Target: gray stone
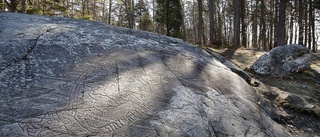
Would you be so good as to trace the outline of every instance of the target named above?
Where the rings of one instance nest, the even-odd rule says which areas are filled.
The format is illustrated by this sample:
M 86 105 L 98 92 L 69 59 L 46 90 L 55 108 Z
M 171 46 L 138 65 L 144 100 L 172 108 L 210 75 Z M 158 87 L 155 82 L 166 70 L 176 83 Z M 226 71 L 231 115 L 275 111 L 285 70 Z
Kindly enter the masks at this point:
M 255 91 L 245 80 L 235 73 L 227 66 L 220 62 L 218 58 L 201 49 L 177 39 L 151 33 L 110 26 L 103 23 L 63 18 L 7 13 L 0 13 L 0 136 L 12 137 L 33 136 L 44 136 L 48 137 L 59 136 L 140 136 L 197 136 L 201 137 L 218 136 L 292 136 L 285 128 L 273 121 L 263 109 L 256 103 L 260 101 Z
M 254 83 L 250 80 L 252 80 L 251 76 L 236 65 L 234 64 L 230 61 L 224 57 L 220 55 L 219 54 L 214 52 L 211 50 L 209 50 L 205 49 L 206 53 L 207 52 L 220 62 L 224 64 L 226 66 L 233 72 L 237 74 L 241 77 L 249 84 L 254 85 Z
M 300 71 L 307 68 L 311 66 L 312 60 L 312 52 L 307 48 L 303 46 L 299 45 L 287 45 L 285 46 L 280 46 L 273 49 L 268 52 L 260 57 L 251 67 L 252 70 L 259 74 L 266 75 L 270 75 L 274 77 L 280 77 L 287 76 Z

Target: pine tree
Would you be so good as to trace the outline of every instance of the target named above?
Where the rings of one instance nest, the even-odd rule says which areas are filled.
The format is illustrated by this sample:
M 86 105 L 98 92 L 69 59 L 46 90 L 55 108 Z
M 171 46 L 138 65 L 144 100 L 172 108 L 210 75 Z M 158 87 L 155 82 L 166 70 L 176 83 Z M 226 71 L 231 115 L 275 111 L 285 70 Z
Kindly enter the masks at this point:
M 180 38 L 184 36 L 181 35 L 181 26 L 183 22 L 183 17 L 180 0 L 157 0 L 156 19 L 157 23 L 158 23 L 161 25 L 165 26 L 166 30 L 166 35 L 169 36 L 176 37 Z
M 135 14 L 138 18 L 137 17 L 137 21 L 139 24 L 138 29 L 141 30 L 148 31 L 152 31 L 152 23 L 150 14 L 144 1 L 145 0 L 139 0 L 137 4 L 135 6 Z

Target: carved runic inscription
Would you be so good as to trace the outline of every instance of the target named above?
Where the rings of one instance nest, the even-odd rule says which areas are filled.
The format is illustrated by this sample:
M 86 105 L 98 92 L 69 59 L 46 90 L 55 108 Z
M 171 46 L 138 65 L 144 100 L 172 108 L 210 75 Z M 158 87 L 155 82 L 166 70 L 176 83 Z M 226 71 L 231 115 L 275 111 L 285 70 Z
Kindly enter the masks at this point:
M 141 76 L 143 69 L 138 66 L 135 66 L 129 62 L 116 60 L 110 63 L 107 63 L 100 60 L 100 64 L 96 67 L 88 67 L 79 70 L 73 83 L 70 84 L 69 97 L 65 107 L 54 110 L 51 110 L 32 118 L 25 119 L 19 124 L 23 132 L 30 136 L 57 136 L 61 135 L 78 136 L 82 136 L 98 134 L 109 134 L 127 127 L 133 124 L 142 118 L 147 116 L 151 108 L 152 97 L 144 94 L 152 94 L 146 90 L 150 90 L 146 76 Z M 64 89 L 57 89 L 61 92 L 65 92 Z M 142 91 L 140 93 L 136 91 Z
M 144 115 L 144 111 L 148 110 L 147 109 L 147 108 L 143 109 L 138 109 L 131 112 L 127 115 L 126 115 L 115 121 L 109 124 L 104 127 L 105 128 L 107 133 L 111 132 L 115 130 L 123 127 L 129 125 L 140 118 Z

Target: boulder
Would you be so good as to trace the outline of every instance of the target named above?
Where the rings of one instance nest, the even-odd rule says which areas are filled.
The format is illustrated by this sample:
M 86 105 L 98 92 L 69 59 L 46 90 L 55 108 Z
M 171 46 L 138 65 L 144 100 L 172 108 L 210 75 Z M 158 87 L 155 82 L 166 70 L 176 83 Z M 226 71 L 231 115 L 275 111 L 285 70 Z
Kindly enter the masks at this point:
M 259 74 L 265 75 L 269 75 L 275 77 L 282 77 L 290 75 L 300 71 L 307 68 L 311 66 L 312 60 L 312 52 L 307 48 L 301 45 L 300 45 L 292 44 L 294 45 L 290 45 L 280 46 L 273 49 L 261 56 L 251 67 L 251 69 L 255 72 Z
M 76 136 L 173 136 L 197 136 L 201 137 L 218 136 L 292 136 L 285 128 L 273 121 L 258 103 L 260 101 L 256 91 L 242 78 L 208 52 L 177 39 L 151 33 L 110 26 L 103 23 L 65 18 L 39 16 L 9 13 L 0 13 L 0 136 L 12 137 L 35 136 Z

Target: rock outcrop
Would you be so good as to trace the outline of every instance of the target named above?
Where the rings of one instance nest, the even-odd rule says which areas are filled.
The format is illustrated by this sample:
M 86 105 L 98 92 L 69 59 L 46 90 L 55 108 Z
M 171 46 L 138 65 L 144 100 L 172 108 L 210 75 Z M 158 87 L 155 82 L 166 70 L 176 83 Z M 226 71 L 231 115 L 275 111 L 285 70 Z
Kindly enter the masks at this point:
M 243 79 L 214 57 L 203 50 L 188 44 L 180 40 L 160 35 L 110 26 L 103 23 L 63 18 L 6 13 L 0 13 L 0 136 L 12 137 L 33 136 L 144 136 L 237 136 L 291 136 L 287 130 L 272 120 L 258 104 L 259 99 L 254 89 Z
M 310 66 L 312 62 L 312 55 L 311 51 L 307 48 L 301 45 L 288 45 L 284 46 L 280 46 L 275 48 L 271 50 L 267 53 L 261 56 L 251 67 L 252 70 L 259 74 L 265 75 L 269 75 L 275 77 L 283 77 L 300 71 L 306 68 L 310 67 Z

